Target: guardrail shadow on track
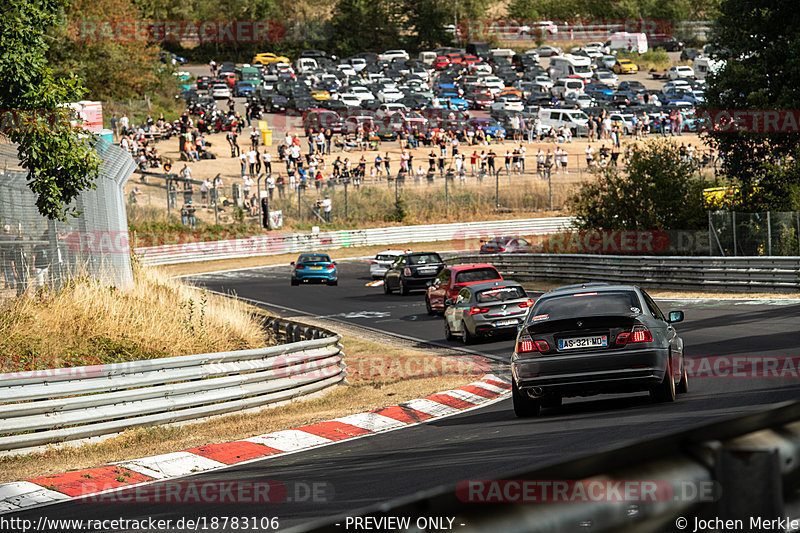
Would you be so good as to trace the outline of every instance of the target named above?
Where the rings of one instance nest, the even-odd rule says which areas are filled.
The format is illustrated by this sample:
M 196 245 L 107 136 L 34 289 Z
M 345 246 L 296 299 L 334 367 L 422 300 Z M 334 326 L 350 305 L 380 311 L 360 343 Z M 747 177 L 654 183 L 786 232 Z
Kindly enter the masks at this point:
M 501 480 L 464 481 L 455 486 L 442 486 L 400 499 L 297 527 L 291 531 L 318 532 L 340 532 L 341 525 L 358 517 L 371 523 L 390 517 L 410 517 L 413 524 L 417 518 L 452 517 L 455 524 L 464 524 L 470 532 L 494 533 L 498 531 L 568 533 L 579 531 L 638 532 L 693 531 L 698 520 L 699 530 L 786 531 L 770 522 L 800 516 L 800 402 L 788 402 L 774 408 L 534 470 L 522 470 Z M 735 521 L 733 526 L 720 526 L 716 519 Z

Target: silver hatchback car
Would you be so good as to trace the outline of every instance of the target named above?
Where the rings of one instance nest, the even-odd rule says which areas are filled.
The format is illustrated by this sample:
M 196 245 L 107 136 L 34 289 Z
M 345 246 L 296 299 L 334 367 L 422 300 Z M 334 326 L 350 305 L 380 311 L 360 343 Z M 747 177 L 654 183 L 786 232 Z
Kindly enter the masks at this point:
M 524 323 L 527 314 L 534 302 L 527 295 L 523 287 L 518 282 L 505 280 L 473 284 L 461 290 L 455 300 L 445 300 L 445 336 L 448 341 L 460 336 L 465 344 L 469 344 L 482 337 L 489 336 L 496 336 L 515 333 L 520 325 Z

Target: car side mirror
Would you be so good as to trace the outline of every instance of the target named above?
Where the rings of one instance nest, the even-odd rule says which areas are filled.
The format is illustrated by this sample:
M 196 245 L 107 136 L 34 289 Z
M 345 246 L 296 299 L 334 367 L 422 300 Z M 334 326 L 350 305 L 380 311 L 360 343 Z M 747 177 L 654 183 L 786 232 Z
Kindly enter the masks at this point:
M 682 322 L 684 319 L 684 312 L 682 311 L 671 311 L 669 312 L 668 321 L 669 323 L 673 323 Z
M 447 299 L 445 299 L 444 304 L 447 306 L 452 306 L 454 302 L 453 299 L 449 298 Z
M 335 261 L 332 262 L 333 265 L 337 265 L 337 262 Z
M 290 266 L 294 266 L 295 264 L 295 263 L 293 260 L 290 264 Z

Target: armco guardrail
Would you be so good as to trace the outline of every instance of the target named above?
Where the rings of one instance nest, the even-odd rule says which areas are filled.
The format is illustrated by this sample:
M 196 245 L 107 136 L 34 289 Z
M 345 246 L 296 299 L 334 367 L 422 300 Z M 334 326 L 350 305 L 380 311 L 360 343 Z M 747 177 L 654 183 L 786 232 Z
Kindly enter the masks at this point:
M 477 245 L 479 240 L 503 235 L 540 235 L 554 233 L 571 227 L 574 219 L 569 217 L 506 220 L 429 225 L 403 226 L 357 230 L 348 230 L 310 234 L 264 235 L 243 239 L 196 242 L 135 248 L 134 252 L 144 265 L 161 265 L 301 252 L 376 245 L 387 245 L 449 240 L 456 241 L 458 249 L 467 249 L 468 244 Z
M 504 276 L 519 280 L 542 279 L 635 283 L 644 287 L 651 287 L 684 289 L 785 291 L 800 290 L 800 257 L 704 257 L 682 256 L 637 256 L 566 254 L 535 254 L 455 254 L 447 260 L 452 263 L 488 262 L 494 264 Z
M 278 320 L 269 326 L 274 330 L 287 332 L 296 342 L 273 347 L 229 352 L 191 355 L 113 364 L 1 374 L 0 385 L 0 450 L 11 450 L 115 433 L 129 428 L 185 421 L 258 407 L 312 393 L 344 382 L 346 374 L 339 334 L 301 341 L 301 337 L 321 337 L 325 331 Z
M 800 475 L 800 402 L 792 402 L 754 413 L 534 470 L 508 471 L 501 480 L 484 479 L 464 480 L 456 486 L 444 486 L 333 518 L 293 528 L 293 532 L 340 532 L 342 523 L 381 523 L 391 517 L 409 517 L 413 525 L 419 517 L 447 517 L 467 531 L 475 533 L 516 532 L 570 533 L 578 531 L 606 532 L 725 531 L 795 531 L 795 527 L 778 527 L 774 521 L 798 517 Z M 708 521 L 696 528 L 694 519 Z M 714 519 L 737 521 L 724 525 Z

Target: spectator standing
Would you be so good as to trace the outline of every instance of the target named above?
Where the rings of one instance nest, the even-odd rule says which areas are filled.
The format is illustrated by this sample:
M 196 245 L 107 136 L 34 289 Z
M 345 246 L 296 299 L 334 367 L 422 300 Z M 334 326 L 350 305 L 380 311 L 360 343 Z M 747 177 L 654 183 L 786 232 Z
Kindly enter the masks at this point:
M 239 157 L 241 169 L 241 177 L 244 178 L 247 172 L 247 154 L 245 153 L 240 153 L 238 157 Z
M 264 172 L 268 174 L 272 172 L 271 161 L 271 155 L 269 151 L 269 148 L 265 148 L 263 154 L 261 155 L 261 159 L 263 163 Z
M 255 175 L 256 168 L 256 164 L 258 159 L 258 153 L 254 146 L 246 153 L 247 161 L 249 168 L 249 174 L 251 177 Z
M 214 179 L 212 191 L 212 201 L 215 206 L 218 203 L 223 186 L 223 180 L 219 176 Z
M 208 205 L 208 194 L 212 187 L 211 181 L 206 177 L 203 181 L 200 187 L 201 197 L 201 203 L 204 205 Z
M 231 157 L 238 157 L 241 151 L 239 146 L 236 132 L 232 129 L 227 132 L 226 137 L 227 140 L 231 149 Z
M 493 174 L 496 172 L 495 165 L 495 161 L 496 155 L 491 147 L 486 157 L 487 161 L 488 171 Z
M 113 113 L 111 118 L 110 120 L 110 124 L 113 134 L 113 138 L 114 142 L 117 142 L 119 138 L 119 127 L 118 120 L 116 114 L 117 113 Z

